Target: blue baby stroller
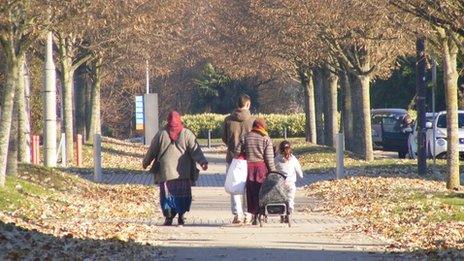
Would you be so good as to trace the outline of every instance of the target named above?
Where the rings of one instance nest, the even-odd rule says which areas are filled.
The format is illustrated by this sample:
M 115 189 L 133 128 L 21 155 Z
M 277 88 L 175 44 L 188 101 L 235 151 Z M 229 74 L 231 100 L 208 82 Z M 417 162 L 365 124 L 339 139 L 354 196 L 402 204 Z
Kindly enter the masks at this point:
M 287 223 L 288 221 L 288 226 L 291 227 L 291 223 L 289 209 L 289 199 L 288 195 L 289 193 L 289 189 L 285 182 L 287 176 L 285 172 L 273 171 L 269 173 L 261 187 L 259 194 L 259 203 L 260 209 L 258 217 L 261 228 L 263 226 L 263 222 L 267 223 L 268 217 L 273 216 L 277 216 L 281 217 L 281 223 L 284 219 Z

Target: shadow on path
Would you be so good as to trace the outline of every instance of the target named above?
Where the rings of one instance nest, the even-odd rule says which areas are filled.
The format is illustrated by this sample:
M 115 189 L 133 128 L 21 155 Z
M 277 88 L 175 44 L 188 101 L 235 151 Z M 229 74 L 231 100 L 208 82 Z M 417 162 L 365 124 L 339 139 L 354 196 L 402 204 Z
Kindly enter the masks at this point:
M 360 252 L 355 249 L 339 250 L 326 250 L 321 246 L 316 244 L 313 249 L 289 249 L 267 248 L 264 246 L 260 248 L 221 247 L 206 247 L 202 246 L 182 247 L 162 247 L 161 250 L 166 260 L 283 260 L 287 261 L 300 260 L 339 260 L 343 261 L 350 260 L 397 260 L 410 259 L 417 256 L 411 253 L 407 254 L 396 254 L 380 252 Z M 206 242 L 197 242 L 197 244 L 208 243 Z M 195 244 L 195 242 L 190 243 Z

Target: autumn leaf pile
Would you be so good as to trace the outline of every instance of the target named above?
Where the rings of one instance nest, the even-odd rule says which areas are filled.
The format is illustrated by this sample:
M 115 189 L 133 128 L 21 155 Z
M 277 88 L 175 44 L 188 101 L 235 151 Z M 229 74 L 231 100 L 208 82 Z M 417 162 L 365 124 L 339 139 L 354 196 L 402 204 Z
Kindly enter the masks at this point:
M 306 188 L 307 195 L 323 198 L 321 208 L 334 214 L 358 220 L 357 225 L 350 228 L 373 235 L 379 235 L 392 242 L 390 248 L 395 249 L 431 253 L 439 255 L 450 255 L 455 257 L 464 258 L 464 195 L 445 190 L 445 185 L 441 182 L 427 180 L 411 175 L 407 177 L 394 177 L 386 175 L 386 177 L 361 176 L 329 181 L 318 182 Z M 458 204 L 452 204 L 446 201 L 450 198 L 457 200 Z
M 127 257 L 152 259 L 159 253 L 154 246 L 158 239 L 158 229 L 150 224 L 149 220 L 156 220 L 160 215 L 158 209 L 158 197 L 156 189 L 152 187 L 127 185 L 115 186 L 96 184 L 60 171 L 26 165 L 20 167 L 20 175 L 16 177 L 9 177 L 6 184 L 11 188 L 6 197 L 0 198 L 0 229 L 0 259 L 20 259 L 38 257 L 60 258 L 97 259 L 103 257 L 117 259 Z
M 133 143 L 106 137 L 102 138 L 102 166 L 114 172 L 121 171 L 130 171 L 136 174 L 142 172 L 142 160 L 148 149 L 147 146 L 137 143 Z M 89 169 L 93 169 L 93 146 L 85 145 L 83 151 L 83 167 Z

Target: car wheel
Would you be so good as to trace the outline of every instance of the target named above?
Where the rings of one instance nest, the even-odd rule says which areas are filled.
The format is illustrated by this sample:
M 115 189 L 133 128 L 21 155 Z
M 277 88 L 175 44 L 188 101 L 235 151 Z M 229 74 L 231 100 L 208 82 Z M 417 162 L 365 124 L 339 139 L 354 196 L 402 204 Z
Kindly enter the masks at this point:
M 434 156 L 433 156 L 431 148 L 431 145 L 427 143 L 427 151 L 426 149 L 427 153 L 427 158 L 429 159 L 433 159 Z
M 443 152 L 439 154 L 435 157 L 438 159 L 447 159 L 447 152 Z
M 411 144 L 409 143 L 408 149 L 408 153 L 409 159 L 416 159 L 417 155 L 416 154 L 413 150 Z
M 399 152 L 398 153 L 398 157 L 401 159 L 405 159 L 406 157 L 407 152 L 401 151 Z

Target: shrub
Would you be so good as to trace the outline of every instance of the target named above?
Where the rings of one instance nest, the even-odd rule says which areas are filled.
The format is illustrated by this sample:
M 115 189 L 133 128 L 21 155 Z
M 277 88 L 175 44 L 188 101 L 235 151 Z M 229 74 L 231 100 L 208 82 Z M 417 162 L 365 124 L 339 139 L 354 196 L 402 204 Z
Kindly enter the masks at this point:
M 305 134 L 305 116 L 302 114 L 292 114 L 288 115 L 278 114 L 261 114 L 256 116 L 265 118 L 268 125 L 268 131 L 271 137 L 284 137 L 284 129 L 287 128 L 287 133 L 288 137 L 303 137 Z M 200 138 L 207 138 L 208 129 L 212 131 L 212 138 L 221 138 L 224 120 L 227 115 L 215 114 L 196 114 L 192 115 L 184 115 L 182 118 L 185 125 L 188 128 Z

